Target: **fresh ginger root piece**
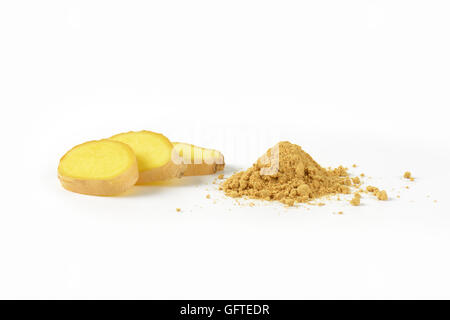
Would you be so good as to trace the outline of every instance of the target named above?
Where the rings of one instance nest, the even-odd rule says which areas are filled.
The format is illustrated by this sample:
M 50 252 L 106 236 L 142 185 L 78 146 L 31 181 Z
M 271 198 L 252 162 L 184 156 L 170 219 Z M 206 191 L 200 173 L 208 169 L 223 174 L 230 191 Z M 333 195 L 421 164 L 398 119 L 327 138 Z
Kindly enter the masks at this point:
M 123 133 L 115 135 L 109 139 L 121 142 L 129 145 L 136 155 L 139 172 L 139 178 L 136 184 L 147 184 L 153 182 L 162 181 L 174 178 L 180 178 L 186 170 L 186 165 L 184 165 L 176 152 L 174 152 L 174 147 L 168 138 L 161 134 L 143 130 L 145 131 Z
M 58 176 L 63 187 L 70 191 L 83 194 L 102 196 L 110 196 L 119 194 L 131 188 L 136 183 L 139 175 L 137 161 L 135 155 L 130 147 L 125 144 L 116 141 L 108 140 L 99 140 L 84 143 L 74 147 L 61 158 L 58 169 Z
M 203 148 L 195 146 L 190 144 L 174 142 L 174 146 L 178 153 L 182 158 L 183 163 L 187 165 L 187 169 L 184 173 L 184 176 L 191 176 L 206 175 L 213 174 L 224 169 L 225 165 L 224 158 L 223 154 L 216 150 Z

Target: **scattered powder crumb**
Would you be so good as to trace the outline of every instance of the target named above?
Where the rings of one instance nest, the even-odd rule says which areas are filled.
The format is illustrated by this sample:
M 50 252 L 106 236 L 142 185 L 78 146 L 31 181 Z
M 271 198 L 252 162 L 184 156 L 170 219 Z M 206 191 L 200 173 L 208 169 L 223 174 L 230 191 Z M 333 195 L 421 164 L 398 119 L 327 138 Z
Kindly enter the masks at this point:
M 352 167 L 355 168 L 358 166 L 355 164 L 353 164 Z
M 384 190 L 380 191 L 377 187 L 371 186 L 369 186 L 366 188 L 367 192 L 371 193 L 375 196 L 376 196 L 378 200 L 380 200 L 384 201 L 388 200 L 388 196 L 386 191 Z
M 351 181 L 345 168 L 341 166 L 335 169 L 327 170 L 322 167 L 308 154 L 299 146 L 288 142 L 280 142 L 275 147 L 270 149 L 251 167 L 247 170 L 242 172 L 238 172 L 223 182 L 222 187 L 226 195 L 235 198 L 242 197 L 246 197 L 271 201 L 278 201 L 292 207 L 295 203 L 306 203 L 314 199 L 330 195 L 343 194 L 350 194 Z
M 181 212 L 181 208 L 176 208 L 176 210 L 177 212 Z
M 412 172 L 406 171 L 403 176 L 405 179 L 411 179 L 412 176 L 411 173 Z
M 316 204 L 319 206 L 325 206 L 325 203 L 321 203 L 323 202 Z
M 207 194 L 206 197 L 207 199 L 211 199 L 211 198 L 210 194 Z
M 249 205 L 250 207 L 254 207 L 256 205 L 254 203 L 250 203 Z
M 354 196 L 354 197 L 350 202 L 351 205 L 355 206 L 359 206 L 360 204 L 361 195 L 359 193 L 355 193 Z
M 358 198 L 354 197 L 350 202 L 351 205 L 355 206 L 359 206 L 360 204 L 360 198 Z
M 338 214 L 341 215 L 343 214 L 343 211 L 339 211 Z
M 352 180 L 354 185 L 358 185 L 362 183 L 361 182 L 359 178 L 360 177 L 356 177 L 352 178 Z
M 365 177 L 365 174 L 363 173 L 360 174 L 361 177 Z
M 407 189 L 409 189 L 409 186 L 404 187 Z
M 410 181 L 415 181 L 415 178 L 410 178 Z
M 379 200 L 384 201 L 388 200 L 388 196 L 386 191 L 383 190 L 383 191 L 378 192 L 376 195 L 378 199 Z
M 224 174 L 220 174 L 217 178 L 221 180 L 224 179 Z

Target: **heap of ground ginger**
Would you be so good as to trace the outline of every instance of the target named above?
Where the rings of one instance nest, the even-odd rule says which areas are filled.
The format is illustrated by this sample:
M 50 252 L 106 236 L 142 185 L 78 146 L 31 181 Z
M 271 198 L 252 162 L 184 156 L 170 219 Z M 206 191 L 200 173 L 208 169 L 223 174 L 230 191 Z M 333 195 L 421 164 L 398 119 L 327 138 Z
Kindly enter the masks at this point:
M 226 195 L 236 198 L 243 197 L 273 201 L 278 201 L 292 207 L 295 203 L 305 203 L 320 197 L 338 194 L 351 194 L 352 179 L 350 179 L 346 169 L 341 166 L 335 169 L 326 169 L 320 166 L 310 155 L 303 151 L 300 146 L 286 142 L 280 142 L 274 147 L 268 150 L 252 167 L 245 171 L 237 173 L 226 180 L 221 186 Z M 279 156 L 277 161 L 276 153 L 277 148 Z M 352 183 L 360 184 L 359 180 Z

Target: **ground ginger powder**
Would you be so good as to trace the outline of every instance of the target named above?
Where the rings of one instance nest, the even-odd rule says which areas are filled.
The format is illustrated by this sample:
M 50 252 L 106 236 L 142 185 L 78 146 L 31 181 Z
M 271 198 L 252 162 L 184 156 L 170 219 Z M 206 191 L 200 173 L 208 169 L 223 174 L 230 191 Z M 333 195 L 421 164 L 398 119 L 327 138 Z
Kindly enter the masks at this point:
M 273 201 L 278 201 L 292 207 L 295 203 L 304 203 L 320 197 L 338 194 L 350 194 L 352 183 L 360 184 L 360 181 L 352 181 L 349 176 L 346 169 L 341 166 L 335 169 L 326 169 L 320 166 L 310 155 L 303 151 L 300 146 L 286 142 L 281 142 L 267 151 L 252 167 L 245 171 L 237 173 L 229 178 L 222 184 L 222 188 L 226 195 L 236 198 L 243 197 Z

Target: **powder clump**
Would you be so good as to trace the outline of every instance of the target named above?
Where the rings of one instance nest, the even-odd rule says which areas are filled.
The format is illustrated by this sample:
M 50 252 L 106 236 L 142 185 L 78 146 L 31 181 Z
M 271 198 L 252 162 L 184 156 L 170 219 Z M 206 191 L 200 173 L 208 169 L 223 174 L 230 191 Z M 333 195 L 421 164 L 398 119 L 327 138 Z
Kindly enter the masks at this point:
M 335 169 L 325 169 L 319 165 L 316 161 L 299 146 L 288 142 L 280 142 L 268 151 L 253 164 L 248 170 L 236 173 L 225 181 L 222 185 L 222 189 L 228 197 L 245 197 L 273 201 L 278 201 L 288 206 L 292 206 L 296 203 L 304 203 L 323 196 L 339 194 L 351 194 L 352 181 L 349 177 L 346 169 L 341 166 Z

